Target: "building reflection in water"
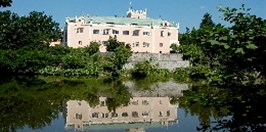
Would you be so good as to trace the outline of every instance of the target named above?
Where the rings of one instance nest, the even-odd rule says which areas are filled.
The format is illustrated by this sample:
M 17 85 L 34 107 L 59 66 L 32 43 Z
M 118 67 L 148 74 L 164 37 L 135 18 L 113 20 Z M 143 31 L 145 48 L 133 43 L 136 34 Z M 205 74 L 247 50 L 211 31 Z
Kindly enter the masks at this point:
M 67 101 L 64 108 L 65 108 L 64 113 L 66 117 L 65 127 L 66 129 L 85 130 L 123 129 L 125 129 L 128 131 L 142 131 L 146 128 L 166 127 L 169 125 L 173 125 L 178 123 L 177 116 L 177 112 L 178 104 L 174 105 L 170 104 L 170 98 L 166 96 L 167 97 L 135 97 L 131 98 L 130 103 L 126 106 L 117 108 L 115 112 L 113 111 L 109 111 L 106 105 L 106 97 L 99 97 L 100 104 L 95 107 L 90 107 L 89 103 L 85 101 L 71 100 Z
M 188 89 L 188 84 L 179 84 L 172 80 L 169 81 L 157 83 L 156 85 L 150 86 L 152 90 L 148 91 L 138 91 L 137 88 L 133 82 L 125 82 L 124 86 L 127 86 L 129 91 L 133 97 L 130 99 L 130 103 L 127 106 L 119 107 L 115 111 L 109 111 L 106 103 L 107 97 L 99 97 L 99 104 L 95 107 L 90 107 L 89 103 L 85 101 L 71 100 L 67 101 L 64 106 L 65 124 L 65 129 L 72 129 L 85 131 L 88 130 L 101 130 L 120 129 L 124 129 L 128 131 L 144 131 L 148 128 L 154 128 L 167 127 L 170 125 L 178 125 L 177 112 L 178 104 L 172 105 L 170 102 L 170 97 L 181 97 L 184 90 Z

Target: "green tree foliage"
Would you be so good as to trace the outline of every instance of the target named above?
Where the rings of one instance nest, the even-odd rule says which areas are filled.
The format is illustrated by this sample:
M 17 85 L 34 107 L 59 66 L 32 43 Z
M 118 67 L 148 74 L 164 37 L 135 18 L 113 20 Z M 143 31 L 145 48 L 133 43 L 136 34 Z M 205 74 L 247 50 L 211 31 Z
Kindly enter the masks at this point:
M 125 44 L 118 41 L 114 38 L 111 38 L 107 41 L 109 42 L 111 41 L 114 46 L 111 46 L 116 49 L 110 50 L 108 51 L 114 51 L 111 54 L 111 56 L 107 57 L 107 60 L 110 62 L 106 63 L 106 64 L 104 68 L 105 71 L 110 73 L 111 74 L 110 78 L 115 78 L 119 77 L 120 73 L 123 68 L 123 66 L 127 63 L 128 59 L 132 54 L 131 47 L 129 45 L 125 45 Z
M 184 54 L 184 59 L 190 60 L 193 66 L 195 66 L 200 64 L 208 66 L 212 70 L 221 75 L 221 77 L 226 84 L 247 84 L 257 82 L 263 80 L 262 78 L 265 78 L 265 64 L 262 59 L 265 58 L 266 52 L 265 44 L 266 40 L 266 21 L 263 19 L 255 16 L 248 13 L 250 9 L 246 9 L 243 5 L 240 9 L 232 8 L 221 8 L 220 10 L 224 15 L 224 20 L 230 23 L 233 26 L 227 27 L 220 24 L 214 24 L 211 20 L 211 15 L 205 14 L 199 29 L 193 29 L 192 31 L 186 30 L 188 31 L 180 36 L 180 43 L 181 45 L 179 51 Z
M 59 24 L 53 21 L 51 17 L 44 14 L 40 12 L 32 12 L 27 16 L 19 16 L 15 13 L 9 11 L 0 12 L 0 31 L 1 29 L 0 36 L 0 75 L 7 75 L 2 79 L 7 79 L 10 77 L 17 77 L 21 75 L 34 76 L 38 70 L 56 61 L 52 60 L 57 58 L 52 55 L 47 53 L 49 46 L 50 42 L 59 38 L 60 36 Z
M 176 44 L 171 44 L 170 46 L 171 50 L 170 53 L 177 53 L 178 51 L 178 45 Z
M 205 13 L 203 17 L 202 22 L 200 24 L 200 28 L 205 27 L 206 26 L 211 27 L 215 26 L 214 22 L 212 21 L 212 17 L 209 13 Z
M 0 7 L 6 7 L 11 6 L 12 0 L 0 0 Z
M 238 9 L 234 8 L 223 8 L 219 10 L 224 13 L 224 20 L 229 22 L 233 25 L 229 27 L 230 35 L 220 35 L 216 37 L 217 38 L 212 40 L 211 44 L 216 45 L 223 45 L 223 50 L 222 48 L 224 59 L 220 57 L 219 62 L 224 66 L 223 68 L 226 72 L 231 74 L 226 79 L 232 79 L 236 81 L 236 82 L 240 82 L 245 83 L 251 81 L 256 81 L 257 79 L 262 77 L 265 78 L 266 73 L 265 68 L 265 64 L 264 60 L 266 56 L 266 44 L 265 46 L 266 38 L 266 20 L 256 16 L 248 13 L 250 9 L 246 9 L 243 4 L 242 7 Z
M 120 47 L 118 46 L 124 43 L 117 41 L 116 35 L 115 37 L 112 37 L 110 36 L 107 42 L 106 49 L 107 51 L 111 51 L 112 52 L 118 47 Z
M 26 46 L 32 49 L 40 48 L 47 47 L 50 43 L 52 40 L 56 40 L 60 38 L 60 34 L 59 23 L 53 21 L 51 16 L 47 16 L 42 12 L 32 12 L 28 14 L 30 15 L 24 16 L 19 16 L 15 13 L 13 13 L 9 11 L 3 11 L 5 12 L 0 12 L 0 49 L 4 50 L 7 49 L 11 49 L 15 50 Z
M 199 117 L 200 124 L 197 128 L 198 131 L 265 131 L 266 129 L 265 125 L 266 121 L 266 115 L 264 111 L 266 110 L 263 106 L 265 99 L 265 85 L 241 86 L 238 87 L 236 86 L 228 88 L 221 88 L 205 86 L 199 86 L 195 85 L 190 88 L 190 90 L 184 91 L 184 96 L 179 98 L 179 102 L 180 106 L 187 109 L 191 115 L 198 115 Z
M 19 49 L 21 50 L 2 50 L 0 53 L 0 74 L 3 76 L 0 76 L 1 80 L 2 81 L 11 77 L 17 77 L 26 75 L 27 76 L 35 76 L 36 72 L 40 69 L 46 66 L 47 62 L 47 58 L 48 58 L 45 52 L 36 50 L 28 51 L 24 49 Z
M 88 48 L 87 49 L 88 54 L 91 55 L 95 54 L 95 53 L 99 52 L 99 48 L 100 44 L 96 42 L 90 42 L 90 44 Z

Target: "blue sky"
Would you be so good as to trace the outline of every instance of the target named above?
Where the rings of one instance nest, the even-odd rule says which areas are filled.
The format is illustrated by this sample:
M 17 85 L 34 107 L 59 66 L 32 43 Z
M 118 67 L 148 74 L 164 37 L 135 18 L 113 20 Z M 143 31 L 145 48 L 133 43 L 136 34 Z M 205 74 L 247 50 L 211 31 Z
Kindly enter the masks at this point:
M 251 13 L 263 18 L 266 19 L 266 0 L 13 0 L 12 6 L 7 8 L 2 8 L 1 10 L 10 10 L 19 14 L 20 15 L 26 15 L 32 11 L 42 11 L 46 14 L 52 16 L 55 21 L 59 22 L 61 27 L 64 26 L 65 18 L 68 16 L 79 16 L 85 14 L 103 16 L 125 16 L 127 11 L 129 7 L 129 4 L 131 1 L 133 9 L 143 9 L 147 8 L 148 12 L 148 17 L 155 18 L 160 18 L 180 23 L 180 31 L 185 32 L 186 27 L 190 28 L 194 27 L 198 27 L 201 21 L 203 15 L 207 12 L 211 14 L 215 23 L 224 23 L 221 19 L 222 14 L 216 9 L 220 5 L 231 7 L 235 7 L 239 8 L 244 3 L 246 7 L 251 8 Z

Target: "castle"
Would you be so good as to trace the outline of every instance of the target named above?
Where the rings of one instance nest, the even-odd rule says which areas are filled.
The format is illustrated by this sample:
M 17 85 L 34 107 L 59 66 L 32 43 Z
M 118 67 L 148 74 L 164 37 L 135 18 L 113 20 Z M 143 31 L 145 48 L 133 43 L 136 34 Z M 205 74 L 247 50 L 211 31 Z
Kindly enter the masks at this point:
M 66 24 L 63 31 L 63 42 L 66 46 L 76 48 L 89 46 L 90 42 L 94 41 L 100 43 L 100 52 L 106 52 L 106 47 L 107 41 L 111 35 L 111 37 L 116 37 L 119 42 L 123 42 L 130 45 L 133 52 L 161 53 L 170 53 L 170 44 L 179 44 L 178 38 L 179 24 L 167 21 L 160 18 L 159 19 L 155 19 L 147 17 L 147 10 L 134 10 L 129 7 L 126 17 L 110 16 L 93 16 L 85 15 L 77 17 L 66 17 Z

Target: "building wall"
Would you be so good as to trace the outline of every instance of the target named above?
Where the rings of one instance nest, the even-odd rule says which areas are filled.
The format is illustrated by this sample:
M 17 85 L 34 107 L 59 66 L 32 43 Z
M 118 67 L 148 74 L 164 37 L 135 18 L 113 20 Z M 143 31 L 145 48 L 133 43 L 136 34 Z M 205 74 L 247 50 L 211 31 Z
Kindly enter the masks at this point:
M 184 61 L 182 58 L 182 54 L 173 53 L 169 54 L 150 53 L 149 53 L 133 53 L 131 57 L 129 58 L 128 63 L 124 65 L 125 70 L 126 69 L 130 69 L 134 68 L 134 65 L 139 62 L 142 61 L 149 60 L 147 61 L 151 60 L 151 64 L 158 65 L 158 67 L 163 69 L 167 69 L 171 71 L 173 71 L 177 68 L 182 67 L 188 67 L 189 65 L 189 61 Z
M 116 35 L 118 41 L 123 42 L 126 44 L 130 44 L 133 52 L 139 52 L 162 53 L 170 53 L 170 45 L 174 43 L 179 45 L 178 38 L 178 33 L 179 27 L 172 25 L 167 21 L 160 20 L 161 24 L 153 24 L 152 20 L 149 22 L 150 19 L 146 18 L 147 13 L 146 9 L 142 11 L 143 10 L 135 10 L 129 9 L 128 16 L 132 22 L 131 24 L 121 24 L 93 23 L 92 19 L 89 23 L 86 17 L 86 22 L 84 16 L 77 17 L 72 21 L 67 20 L 65 30 L 65 42 L 67 46 L 76 48 L 88 46 L 91 41 L 95 41 L 101 43 L 100 50 L 102 52 L 106 52 L 105 46 L 105 42 L 111 37 L 115 37 Z M 133 25 L 134 21 L 140 19 L 144 20 L 147 19 L 148 25 Z M 138 35 L 133 35 L 136 30 L 140 31 Z M 123 34 L 123 31 L 129 31 L 128 35 Z M 108 34 L 104 34 L 106 29 L 110 30 Z M 115 30 L 119 32 L 118 34 L 112 31 Z M 98 30 L 97 34 L 95 34 L 94 30 Z M 83 32 L 79 32 L 81 28 Z M 121 20 L 121 17 L 118 19 Z
M 118 41 L 123 42 L 126 44 L 130 44 L 132 48 L 133 52 L 139 52 L 162 53 L 169 53 L 170 51 L 170 45 L 173 43 L 178 43 L 177 39 L 177 31 L 175 28 L 171 27 L 164 29 L 157 27 L 152 28 L 147 26 L 138 27 L 138 26 L 115 25 L 110 25 L 106 24 L 104 25 L 100 24 L 100 25 L 95 24 L 87 25 L 83 25 L 81 21 L 80 23 L 70 23 L 68 24 L 67 37 L 68 39 L 67 44 L 69 47 L 73 47 L 75 48 L 88 46 L 91 41 L 95 41 L 100 43 L 101 44 L 100 49 L 101 52 L 106 52 L 105 48 L 104 43 L 108 40 L 110 36 L 112 37 L 116 36 Z M 137 36 L 133 36 L 133 32 L 137 30 L 139 30 L 139 35 Z M 105 30 L 109 29 L 109 33 L 105 35 L 103 34 L 104 30 Z M 78 30 L 82 28 L 83 29 L 83 33 L 77 33 L 77 29 Z M 93 34 L 93 30 L 99 30 L 99 34 Z M 129 35 L 123 35 L 123 31 L 129 31 Z M 113 34 L 113 30 L 115 30 L 119 32 L 119 34 Z M 143 32 L 147 32 L 150 34 L 148 35 L 143 35 Z M 161 32 L 163 32 L 163 36 L 161 36 Z M 172 35 L 168 36 L 168 34 L 169 33 Z
M 177 121 L 177 111 L 178 105 L 171 105 L 169 97 L 136 97 L 132 98 L 129 105 L 127 106 L 117 108 L 115 112 L 118 116 L 111 116 L 115 113 L 109 111 L 106 105 L 106 97 L 99 97 L 100 104 L 94 108 L 90 107 L 88 103 L 84 101 L 71 100 L 67 102 L 66 127 L 69 125 L 74 125 L 76 129 L 80 129 L 84 124 L 99 124 L 118 123 L 141 122 L 163 122 L 165 123 L 169 121 Z M 121 113 L 127 113 L 128 115 L 127 117 L 123 117 Z M 133 114 L 133 113 L 137 113 L 137 116 Z

